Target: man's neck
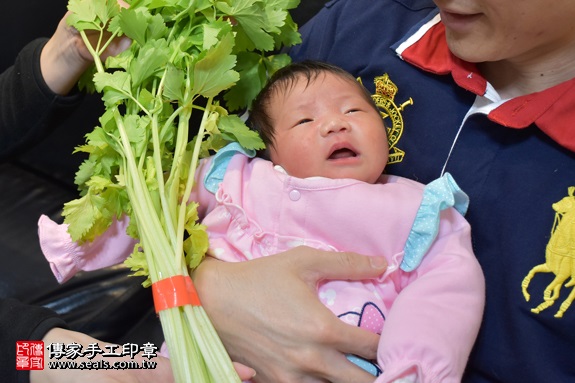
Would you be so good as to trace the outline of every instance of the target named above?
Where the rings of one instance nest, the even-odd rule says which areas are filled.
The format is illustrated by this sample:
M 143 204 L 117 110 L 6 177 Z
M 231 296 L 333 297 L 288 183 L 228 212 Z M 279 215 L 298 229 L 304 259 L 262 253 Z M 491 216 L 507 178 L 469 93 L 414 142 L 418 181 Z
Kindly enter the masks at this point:
M 562 50 L 549 51 L 542 55 L 533 58 L 525 57 L 509 60 L 481 63 L 478 66 L 481 72 L 503 98 L 512 98 L 544 90 L 569 80 L 575 77 L 575 42 L 570 46 Z

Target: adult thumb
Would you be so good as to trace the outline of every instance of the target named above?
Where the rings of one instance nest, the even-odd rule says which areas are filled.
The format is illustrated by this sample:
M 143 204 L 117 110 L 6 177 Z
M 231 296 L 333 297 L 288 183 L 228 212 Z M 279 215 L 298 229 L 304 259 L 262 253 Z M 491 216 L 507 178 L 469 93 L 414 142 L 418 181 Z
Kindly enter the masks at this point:
M 319 250 L 306 247 L 298 247 L 296 256 L 297 262 L 301 267 L 302 275 L 307 275 L 307 279 L 311 281 L 330 280 L 358 280 L 375 278 L 381 276 L 386 270 L 388 265 L 385 257 L 381 256 L 367 256 L 351 252 L 335 252 Z

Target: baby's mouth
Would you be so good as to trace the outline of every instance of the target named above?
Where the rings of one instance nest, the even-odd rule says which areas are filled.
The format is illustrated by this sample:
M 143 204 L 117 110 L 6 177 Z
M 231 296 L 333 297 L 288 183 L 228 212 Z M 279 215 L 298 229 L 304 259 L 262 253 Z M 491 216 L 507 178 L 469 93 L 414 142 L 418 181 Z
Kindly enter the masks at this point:
M 357 153 L 353 150 L 349 148 L 341 148 L 333 151 L 328 158 L 330 160 L 335 160 L 339 159 L 356 157 Z

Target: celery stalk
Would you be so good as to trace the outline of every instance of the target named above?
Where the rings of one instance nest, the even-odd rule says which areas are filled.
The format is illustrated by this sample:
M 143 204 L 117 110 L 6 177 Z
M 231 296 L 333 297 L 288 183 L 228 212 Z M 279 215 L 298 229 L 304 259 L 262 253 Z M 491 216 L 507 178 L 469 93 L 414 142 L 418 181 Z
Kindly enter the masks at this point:
M 200 262 L 207 248 L 207 236 L 204 229 L 196 223 L 197 213 L 189 200 L 199 159 L 214 153 L 230 141 L 237 141 L 247 149 L 262 149 L 263 145 L 257 134 L 249 130 L 239 117 L 229 112 L 243 110 L 262 87 L 268 75 L 290 61 L 286 54 L 273 54 L 278 48 L 299 43 L 299 34 L 287 10 L 296 7 L 300 0 L 201 0 L 188 2 L 169 0 L 130 0 L 128 9 L 120 9 L 115 0 L 69 0 L 68 7 L 73 13 L 67 21 L 79 31 L 94 58 L 94 68 L 81 84 L 89 90 L 100 92 L 106 109 L 100 120 L 100 125 L 86 136 L 86 143 L 76 149 L 90 154 L 78 171 L 76 179 L 81 191 L 81 197 L 66 204 L 63 213 L 73 241 L 90 241 L 102 234 L 113 220 L 128 214 L 130 218 L 128 233 L 140 242 L 126 263 L 139 275 L 147 275 L 145 287 L 172 276 L 189 277 L 190 270 Z M 158 311 L 168 348 L 176 382 L 240 382 L 230 358 L 202 306 L 188 304 Z M 133 40 L 127 51 L 102 63 L 98 58 L 113 38 L 124 34 Z M 199 127 L 189 126 L 193 110 L 203 113 Z M 96 46 L 89 45 L 87 31 L 100 34 Z M 185 239 L 193 235 L 194 240 L 190 245 Z

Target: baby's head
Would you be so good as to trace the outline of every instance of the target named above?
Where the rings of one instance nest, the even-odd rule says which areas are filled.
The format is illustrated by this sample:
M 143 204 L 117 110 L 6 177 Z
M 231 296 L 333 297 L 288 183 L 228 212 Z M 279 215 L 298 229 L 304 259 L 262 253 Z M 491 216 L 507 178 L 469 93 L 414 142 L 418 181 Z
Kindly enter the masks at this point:
M 272 162 L 283 167 L 290 175 L 301 178 L 320 176 L 331 178 L 350 178 L 372 183 L 376 181 L 384 170 L 388 157 L 388 141 L 382 117 L 369 92 L 349 73 L 338 67 L 320 62 L 307 61 L 291 64 L 277 71 L 254 101 L 250 113 L 250 125 L 259 132 L 267 147 L 267 153 Z

